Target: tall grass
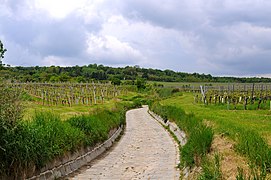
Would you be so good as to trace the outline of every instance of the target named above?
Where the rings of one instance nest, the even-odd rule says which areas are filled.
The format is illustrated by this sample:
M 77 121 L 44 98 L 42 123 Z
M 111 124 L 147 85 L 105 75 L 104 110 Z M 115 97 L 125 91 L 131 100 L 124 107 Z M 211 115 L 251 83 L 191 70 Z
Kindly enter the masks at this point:
M 124 122 L 125 118 L 124 113 L 117 111 L 112 112 L 110 111 L 105 110 L 98 112 L 94 115 L 85 115 L 72 118 L 66 121 L 61 121 L 60 117 L 49 112 L 36 113 L 36 114 L 31 121 L 26 121 L 22 122 L 14 129 L 8 131 L 2 135 L 1 139 L 3 139 L 7 143 L 1 144 L 0 162 L 1 160 L 0 173 L 8 176 L 15 176 L 16 179 L 21 176 L 25 176 L 28 169 L 34 168 L 39 169 L 55 158 L 63 155 L 67 152 L 71 152 L 82 147 L 92 146 L 107 139 L 110 130 L 117 127 Z
M 188 140 L 186 144 L 181 148 L 181 165 L 185 166 L 189 166 L 191 167 L 195 165 L 200 166 L 202 159 L 210 150 L 211 145 L 213 138 L 213 132 L 211 128 L 203 124 L 202 120 L 198 119 L 192 114 L 187 114 L 180 108 L 173 106 L 164 106 L 158 103 L 153 103 L 150 108 L 154 112 L 162 116 L 163 118 L 168 119 L 175 121 L 178 126 L 185 131 L 188 136 Z
M 190 93 L 185 93 L 184 96 L 175 97 L 164 100 L 161 103 L 168 105 L 173 105 L 179 107 L 183 109 L 187 112 L 191 112 L 195 113 L 195 116 L 202 119 L 207 119 L 211 123 L 212 123 L 217 133 L 221 133 L 233 139 L 236 143 L 235 150 L 241 155 L 246 157 L 250 166 L 250 170 L 249 175 L 244 175 L 240 169 L 239 174 L 236 176 L 240 179 L 258 179 L 266 177 L 271 178 L 267 176 L 270 175 L 271 169 L 271 157 L 270 155 L 271 149 L 266 140 L 264 136 L 270 140 L 270 111 L 261 110 L 253 111 L 239 111 L 241 110 L 232 111 L 226 110 L 227 108 L 222 105 L 211 105 L 205 106 L 192 103 L 193 95 Z
M 99 142 L 106 140 L 108 138 L 109 132 L 112 129 L 116 128 L 125 122 L 125 117 L 123 112 L 115 110 L 114 112 L 106 110 L 97 113 L 93 115 L 87 115 L 79 116 L 71 118 L 67 121 L 71 126 L 76 128 L 83 132 L 87 138 L 84 140 L 84 144 L 89 146 L 90 145 L 94 145 Z
M 202 172 L 198 179 L 201 180 L 222 180 L 222 173 L 220 167 L 220 158 L 219 154 L 215 154 L 213 159 L 209 158 L 211 157 L 207 158 L 207 157 L 203 159 L 202 168 Z
M 255 177 L 259 177 L 255 179 L 265 179 L 266 175 L 271 172 L 271 149 L 268 145 L 265 139 L 262 138 L 257 132 L 250 130 L 246 130 L 242 129 L 238 135 L 237 139 L 236 150 L 243 155 L 247 157 L 250 161 L 251 176 Z
M 92 114 L 74 117 L 63 122 L 58 115 L 48 112 L 37 112 L 33 118 L 27 121 L 22 121 L 22 115 L 21 117 L 22 108 L 19 103 L 20 98 L 19 94 L 9 89 L 5 89 L 1 88 L 0 91 L 0 103 L 0 155 L 0 178 L 9 179 L 23 179 L 27 177 L 27 173 L 41 168 L 48 163 L 68 152 L 72 152 L 83 147 L 92 146 L 107 139 L 109 134 L 110 130 L 116 128 L 125 123 L 125 114 L 126 110 L 134 107 L 134 103 L 118 103 L 113 110 L 100 110 Z

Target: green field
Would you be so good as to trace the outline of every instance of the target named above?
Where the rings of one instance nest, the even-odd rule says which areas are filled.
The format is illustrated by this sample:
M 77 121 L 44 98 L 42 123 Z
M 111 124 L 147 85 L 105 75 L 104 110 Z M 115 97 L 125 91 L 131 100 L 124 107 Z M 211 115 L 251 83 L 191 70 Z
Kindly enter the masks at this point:
M 88 114 L 92 112 L 94 112 L 100 109 L 110 109 L 114 107 L 115 103 L 120 101 L 122 99 L 129 100 L 134 97 L 138 94 L 133 92 L 128 92 L 128 94 L 126 95 L 119 96 L 119 97 L 104 101 L 104 103 L 103 104 L 89 105 L 81 105 L 83 104 L 73 105 L 72 107 L 60 105 L 54 105 L 50 106 L 46 105 L 42 105 L 40 101 L 25 101 L 24 104 L 25 109 L 24 113 L 24 117 L 23 117 L 25 120 L 30 119 L 35 115 L 35 112 L 41 112 L 39 111 L 46 112 L 54 112 L 52 113 L 57 114 L 62 118 L 60 119 L 65 120 L 78 115 Z
M 193 113 L 199 118 L 209 122 L 214 126 L 214 130 L 218 133 L 228 134 L 233 138 L 237 132 L 238 133 L 239 128 L 243 128 L 256 131 L 258 132 L 268 139 L 269 144 L 271 144 L 271 111 L 267 110 L 227 110 L 227 106 L 221 106 L 198 104 L 193 103 L 194 101 L 192 93 L 185 93 L 181 96 L 173 97 L 162 101 L 161 103 L 165 105 L 171 105 L 183 108 L 187 113 Z
M 224 170 L 222 170 L 227 176 L 240 177 L 237 179 L 267 179 L 271 178 L 270 174 L 271 168 L 271 111 L 267 110 L 227 110 L 227 105 L 214 105 L 194 104 L 194 97 L 192 93 L 182 93 L 184 94 L 165 99 L 160 102 L 163 105 L 177 107 L 182 109 L 187 113 L 193 114 L 198 118 L 203 120 L 207 126 L 211 126 L 215 133 L 215 143 L 219 146 L 217 150 L 223 157 L 222 166 Z M 226 172 L 227 167 L 234 165 L 236 168 L 230 172 Z M 247 170 L 237 172 L 239 168 Z M 217 152 L 211 152 L 211 154 L 215 154 Z
M 161 84 L 165 87 L 181 87 L 185 86 L 198 87 L 201 85 L 211 85 L 209 84 L 216 85 L 227 85 L 227 83 L 214 83 L 210 82 L 212 83 L 208 82 L 204 83 L 205 82 L 162 82 L 152 81 L 148 81 L 149 84 Z
M 28 163 L 32 163 L 39 168 L 54 159 L 55 157 L 88 145 L 92 146 L 106 139 L 109 131 L 113 128 L 125 123 L 125 111 L 130 108 L 138 107 L 142 104 L 149 104 L 153 111 L 165 118 L 174 120 L 180 128 L 186 132 L 188 139 L 188 143 L 181 149 L 182 165 L 191 167 L 195 166 L 212 167 L 219 163 L 220 156 L 211 147 L 217 139 L 222 140 L 230 140 L 232 151 L 230 155 L 245 157 L 244 163 L 253 165 L 258 173 L 256 176 L 250 173 L 244 173 L 252 177 L 265 177 L 264 173 L 270 174 L 271 168 L 271 111 L 265 110 L 228 110 L 227 105 L 222 105 L 194 103 L 194 93 L 184 92 L 175 87 L 182 86 L 198 86 L 205 83 L 163 83 L 165 88 L 154 86 L 149 86 L 145 89 L 137 92 L 130 92 L 114 97 L 110 97 L 97 104 L 72 104 L 70 108 L 68 104 L 48 105 L 49 104 L 42 105 L 41 99 L 37 98 L 23 98 L 23 106 L 25 107 L 22 122 L 18 113 L 18 120 L 2 121 L 11 125 L 11 131 L 3 130 L 2 134 L 8 138 L 3 147 L 10 153 L 1 158 L 8 158 L 3 165 L 3 173 L 9 173 L 8 164 L 14 160 L 13 156 L 19 152 L 23 153 L 18 155 L 16 162 L 18 166 L 13 169 L 20 171 L 19 166 L 26 168 L 30 167 Z M 15 114 L 17 103 L 17 99 L 15 98 L 11 101 L 6 100 L 7 104 L 6 109 L 13 109 Z M 48 156 L 43 157 L 42 161 L 39 160 L 40 155 L 46 147 L 45 139 L 51 145 L 48 150 Z M 8 96 L 13 97 L 13 91 L 7 88 L 5 97 Z M 208 179 L 209 170 L 208 168 L 204 170 L 204 179 Z M 221 178 L 222 176 L 218 167 L 212 174 L 219 173 Z M 20 142 L 15 148 L 9 145 L 15 143 Z M 228 158 L 229 154 L 223 153 L 224 158 Z M 23 154 L 28 154 L 26 160 Z M 236 177 L 237 170 L 233 173 Z M 63 138 L 68 134 L 67 139 Z

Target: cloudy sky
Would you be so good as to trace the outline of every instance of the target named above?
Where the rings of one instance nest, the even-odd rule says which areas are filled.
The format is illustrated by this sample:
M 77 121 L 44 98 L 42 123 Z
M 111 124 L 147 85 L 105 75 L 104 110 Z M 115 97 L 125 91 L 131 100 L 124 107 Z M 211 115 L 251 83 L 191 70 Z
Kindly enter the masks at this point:
M 170 69 L 182 72 L 195 72 L 216 75 L 257 76 L 270 76 L 271 72 L 271 18 L 270 14 L 271 0 L 0 0 L 0 39 L 8 50 L 5 57 L 4 62 L 13 66 L 45 66 L 56 65 L 63 66 L 97 64 L 113 66 L 139 65 L 140 67 L 166 69 Z

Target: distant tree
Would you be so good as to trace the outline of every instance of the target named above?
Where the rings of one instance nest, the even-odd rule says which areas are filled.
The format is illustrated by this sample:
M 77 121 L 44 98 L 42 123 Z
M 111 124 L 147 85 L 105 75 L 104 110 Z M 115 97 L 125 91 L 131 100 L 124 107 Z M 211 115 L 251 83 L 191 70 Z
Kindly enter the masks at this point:
M 147 79 L 149 78 L 148 74 L 149 73 L 145 72 L 142 74 L 142 78 Z
M 66 73 L 62 73 L 59 77 L 59 81 L 62 82 L 68 82 L 70 78 L 70 76 Z
M 146 87 L 146 80 L 142 78 L 137 78 L 136 82 L 135 83 L 138 89 L 145 89 Z
M 83 76 L 80 76 L 76 77 L 76 82 L 81 83 L 86 83 L 87 81 L 86 80 Z
M 4 57 L 5 52 L 7 51 L 4 47 L 2 42 L 1 41 L 0 39 L 0 68 L 1 70 L 4 65 L 2 62 L 2 60 Z
M 114 77 L 111 82 L 111 84 L 116 85 L 120 85 L 121 84 L 121 80 L 119 78 L 115 77 Z
M 49 82 L 59 82 L 60 81 L 59 76 L 57 76 L 53 75 L 52 77 L 51 75 Z

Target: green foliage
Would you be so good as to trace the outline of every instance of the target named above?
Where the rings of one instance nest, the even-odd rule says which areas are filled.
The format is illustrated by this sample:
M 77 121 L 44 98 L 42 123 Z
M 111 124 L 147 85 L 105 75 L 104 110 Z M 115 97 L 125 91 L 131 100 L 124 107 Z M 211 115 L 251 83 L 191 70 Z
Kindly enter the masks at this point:
M 242 168 L 238 167 L 238 173 L 236 177 L 236 180 L 246 180 L 247 179 Z
M 237 151 L 246 156 L 247 156 L 251 163 L 252 169 L 251 167 L 252 170 L 257 169 L 253 174 L 258 176 L 265 176 L 267 172 L 271 172 L 271 149 L 268 145 L 267 143 L 257 132 L 249 130 L 241 130 L 238 137 L 237 142 L 238 142 L 236 146 Z M 256 172 L 260 170 L 260 175 Z
M 194 164 L 199 166 L 201 164 L 201 160 L 210 150 L 211 145 L 213 138 L 213 133 L 211 128 L 206 126 L 202 124 L 199 124 L 192 128 L 191 129 L 187 143 L 182 149 L 181 152 L 182 159 L 185 166 L 193 166 Z
M 116 85 L 120 85 L 121 84 L 121 80 L 119 78 L 115 77 L 114 77 L 111 82 L 111 84 Z
M 75 127 L 79 129 L 86 135 L 86 139 L 84 140 L 85 145 L 94 145 L 99 142 L 101 142 L 107 139 L 108 137 L 109 131 L 114 128 L 117 128 L 119 125 L 124 123 L 125 119 L 124 115 L 120 111 L 112 112 L 105 110 L 104 110 L 94 115 L 86 115 L 74 117 L 66 121 L 73 127 Z
M 255 111 L 237 111 L 221 110 L 221 107 L 213 106 L 211 105 L 207 106 L 195 104 L 191 103 L 194 96 L 190 93 L 187 93 L 182 96 L 176 97 L 161 101 L 164 105 L 170 104 L 179 107 L 183 109 L 187 112 L 193 112 L 197 117 L 201 119 L 205 119 L 212 124 L 216 132 L 227 136 L 236 142 L 235 150 L 248 159 L 251 167 L 251 180 L 255 177 L 263 177 L 271 172 L 270 165 L 271 156 L 270 155 L 271 149 L 266 140 L 263 138 L 264 136 L 270 139 L 270 111 L 259 110 Z M 238 176 L 242 179 L 245 175 L 240 172 Z
M 92 146 L 107 139 L 111 129 L 119 127 L 121 124 L 125 124 L 125 114 L 126 110 L 135 106 L 136 104 L 118 103 L 112 111 L 104 110 L 99 110 L 93 114 L 74 117 L 66 121 L 62 121 L 59 116 L 49 112 L 36 112 L 35 116 L 30 120 L 26 121 L 22 121 L 22 109 L 20 103 L 20 94 L 18 91 L 6 88 L 1 84 L 0 93 L 0 173 L 0 177 L 7 177 L 17 179 L 24 178 L 25 172 L 29 169 L 39 169 L 56 158 L 64 155 L 68 152 L 72 152 L 82 147 L 88 146 Z M 27 99 L 29 98 L 27 94 L 23 94 L 23 99 Z
M 75 150 L 82 143 L 85 138 L 84 134 L 77 129 L 71 127 L 68 123 L 61 121 L 59 117 L 51 113 L 37 113 L 32 121 L 22 122 L 15 128 L 9 130 L 2 134 L 1 140 L 5 140 L 4 141 L 0 155 L 0 160 L 1 164 L 0 169 L 0 174 L 3 174 L 11 176 L 21 176 L 27 169 L 32 167 L 41 168 L 48 162 L 57 156 L 63 155 L 67 151 Z
M 269 179 L 271 178 L 267 178 L 266 170 L 260 169 L 259 171 L 259 168 L 254 166 L 250 166 L 250 174 L 246 175 L 244 172 L 242 168 L 238 167 L 238 173 L 236 177 L 236 180 L 264 180 Z
M 1 70 L 4 64 L 3 65 L 2 60 L 4 57 L 5 52 L 7 51 L 4 47 L 2 42 L 0 39 L 0 70 Z
M 142 78 L 138 78 L 135 82 L 136 87 L 137 85 L 138 90 L 142 90 L 146 88 L 146 80 Z
M 202 159 L 210 149 L 213 138 L 213 132 L 211 128 L 204 125 L 202 121 L 198 119 L 192 114 L 187 114 L 181 109 L 174 106 L 163 106 L 158 103 L 153 103 L 151 106 L 151 110 L 156 113 L 160 115 L 165 119 L 170 119 L 176 122 L 177 125 L 186 132 L 188 136 L 188 140 L 186 144 L 181 148 L 181 162 L 183 166 L 188 166 L 192 167 L 194 165 L 200 165 Z
M 21 99 L 21 100 L 26 101 L 34 101 L 35 98 L 33 97 L 27 93 L 26 92 L 22 92 Z
M 21 105 L 20 101 L 21 91 L 17 89 L 12 89 L 3 85 L 4 84 L 0 84 L 0 128 L 3 129 L 11 129 L 16 127 L 18 123 L 22 118 L 22 114 L 23 108 Z
M 106 81 L 111 80 L 115 78 L 128 80 L 130 82 L 136 81 L 136 79 L 141 78 L 149 81 L 172 82 L 227 82 L 225 83 L 233 82 L 242 83 L 244 82 L 249 83 L 266 82 L 270 82 L 270 78 L 247 78 L 225 77 L 212 77 L 209 73 L 208 75 L 195 73 L 191 74 L 182 72 L 175 72 L 170 70 L 166 70 L 152 69 L 141 68 L 137 66 L 127 66 L 123 68 L 117 68 L 94 64 L 91 64 L 87 66 L 83 66 L 61 67 L 57 66 L 43 67 L 35 66 L 37 67 L 6 67 L 10 75 L 18 81 L 24 82 L 28 81 L 41 82 L 58 82 L 75 81 L 79 82 Z M 163 84 L 158 84 L 159 87 Z M 79 79 L 77 77 L 83 77 Z
M 159 88 L 157 91 L 160 98 L 167 98 L 180 91 L 178 90 L 180 89 L 174 88 Z
M 29 157 L 22 162 L 29 162 L 33 161 L 37 167 L 41 167 L 51 160 L 55 157 L 63 154 L 68 151 L 75 150 L 83 141 L 86 137 L 82 132 L 75 128 L 74 128 L 64 121 L 61 121 L 60 117 L 56 115 L 49 112 L 45 112 L 41 113 L 37 112 L 33 120 L 23 124 L 22 128 L 21 141 L 23 143 L 25 143 L 21 150 L 21 154 L 25 154 Z
M 215 154 L 214 159 L 210 159 L 206 157 L 206 158 L 203 159 L 202 168 L 202 172 L 199 178 L 199 180 L 222 180 L 222 173 L 220 167 L 220 156 L 217 154 Z

